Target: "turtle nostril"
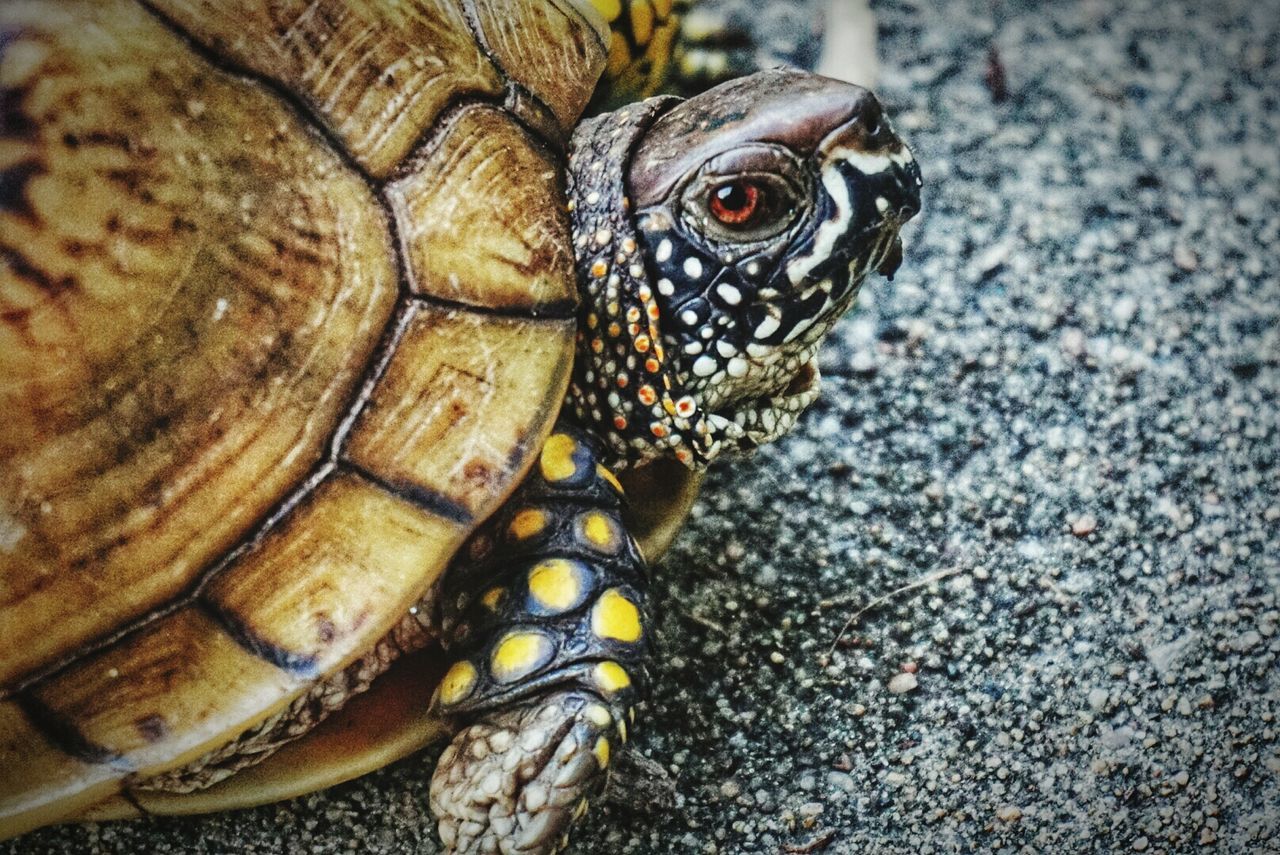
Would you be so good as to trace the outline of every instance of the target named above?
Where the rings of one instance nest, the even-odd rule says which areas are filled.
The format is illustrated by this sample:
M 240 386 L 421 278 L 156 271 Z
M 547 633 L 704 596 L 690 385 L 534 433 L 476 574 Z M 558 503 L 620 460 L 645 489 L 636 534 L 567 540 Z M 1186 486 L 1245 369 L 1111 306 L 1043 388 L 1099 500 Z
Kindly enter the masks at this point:
M 882 107 L 874 97 L 868 97 L 863 103 L 860 117 L 864 126 L 865 132 L 868 139 L 874 139 L 880 136 L 884 128 Z

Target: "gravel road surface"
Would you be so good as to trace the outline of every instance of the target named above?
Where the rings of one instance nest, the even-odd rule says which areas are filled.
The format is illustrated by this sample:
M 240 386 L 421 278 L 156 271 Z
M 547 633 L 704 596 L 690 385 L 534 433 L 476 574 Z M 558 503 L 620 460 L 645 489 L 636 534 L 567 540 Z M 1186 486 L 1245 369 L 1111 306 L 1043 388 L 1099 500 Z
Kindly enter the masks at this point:
M 1280 853 L 1280 198 L 1280 2 L 928 2 L 876 2 L 881 30 L 882 92 L 926 169 L 926 211 L 910 230 L 907 262 L 893 282 L 873 282 L 823 358 L 826 394 L 793 437 L 711 477 L 689 527 L 657 572 L 662 657 L 638 748 L 669 771 L 671 790 L 620 793 L 579 831 L 577 853 Z M 426 799 L 431 753 L 320 795 L 220 817 L 49 829 L 0 848 L 5 853 L 436 852 Z

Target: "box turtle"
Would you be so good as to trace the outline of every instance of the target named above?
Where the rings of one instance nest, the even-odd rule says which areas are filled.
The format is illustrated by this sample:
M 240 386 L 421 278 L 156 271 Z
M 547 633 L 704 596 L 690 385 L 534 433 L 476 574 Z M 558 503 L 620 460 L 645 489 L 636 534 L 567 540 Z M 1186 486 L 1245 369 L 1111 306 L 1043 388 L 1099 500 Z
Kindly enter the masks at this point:
M 434 771 L 430 798 L 448 851 L 538 853 L 558 850 L 626 743 L 648 675 L 647 563 L 671 537 L 708 462 L 781 436 L 817 394 L 816 348 L 872 270 L 891 274 L 901 259 L 900 226 L 918 210 L 920 171 L 868 91 L 800 71 L 760 71 L 686 100 L 664 95 L 578 121 L 608 60 L 611 30 L 588 0 L 418 0 L 411 2 L 149 0 L 14 1 L 0 5 L 0 808 L 0 835 L 70 818 L 210 810 L 285 796 L 351 777 L 439 736 L 453 735 Z M 398 656 L 414 663 L 364 692 Z

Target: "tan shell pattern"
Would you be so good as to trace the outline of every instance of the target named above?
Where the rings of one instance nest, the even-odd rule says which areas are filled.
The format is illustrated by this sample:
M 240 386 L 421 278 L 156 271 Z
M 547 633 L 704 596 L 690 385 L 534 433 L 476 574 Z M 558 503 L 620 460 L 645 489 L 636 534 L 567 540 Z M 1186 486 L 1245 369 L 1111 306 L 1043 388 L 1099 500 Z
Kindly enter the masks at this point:
M 0 638 L 0 837 L 69 815 L 150 775 L 183 764 L 280 709 L 318 677 L 353 660 L 383 634 L 428 587 L 468 532 L 502 502 L 526 471 L 561 405 L 570 367 L 576 300 L 559 153 L 605 62 L 608 38 L 570 2 L 435 0 L 400 2 L 177 0 L 0 3 Z

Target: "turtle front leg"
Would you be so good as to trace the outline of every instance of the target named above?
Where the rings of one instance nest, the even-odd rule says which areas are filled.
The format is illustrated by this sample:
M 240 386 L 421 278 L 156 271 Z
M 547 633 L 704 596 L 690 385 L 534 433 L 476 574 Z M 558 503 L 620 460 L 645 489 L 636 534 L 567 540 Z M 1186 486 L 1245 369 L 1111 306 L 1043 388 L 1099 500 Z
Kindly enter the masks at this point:
M 582 430 L 562 424 L 548 440 L 531 475 L 504 508 L 473 536 L 445 577 L 440 599 L 442 632 L 455 662 L 439 686 L 432 705 L 439 714 L 459 717 L 466 724 L 440 758 L 432 780 L 430 799 L 447 850 L 458 853 L 551 853 L 567 845 L 569 827 L 606 785 L 611 757 L 627 739 L 638 694 L 645 681 L 651 644 L 645 621 L 646 564 L 624 524 L 622 487 L 603 464 L 599 443 Z

